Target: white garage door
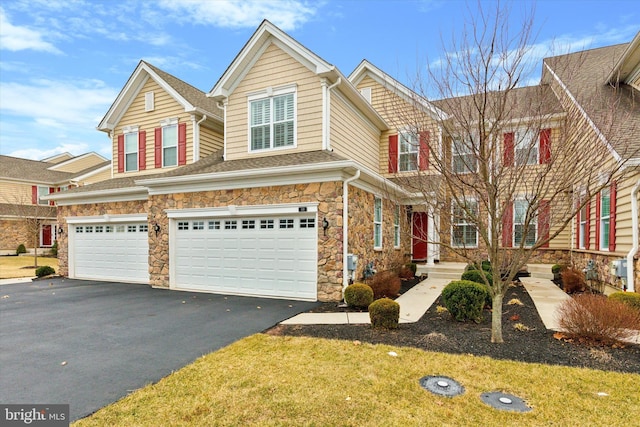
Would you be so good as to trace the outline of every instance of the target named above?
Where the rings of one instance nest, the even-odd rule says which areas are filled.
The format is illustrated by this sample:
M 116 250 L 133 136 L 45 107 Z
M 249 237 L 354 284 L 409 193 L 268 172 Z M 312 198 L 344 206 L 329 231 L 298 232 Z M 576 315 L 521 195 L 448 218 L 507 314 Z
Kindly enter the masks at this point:
M 317 300 L 317 233 L 315 216 L 280 215 L 268 217 L 175 219 L 175 245 L 173 261 L 175 288 L 188 290 L 309 300 Z
M 120 281 L 126 282 L 149 283 L 148 244 L 148 223 L 137 223 L 75 225 L 73 232 L 73 262 L 74 277 L 77 278 Z

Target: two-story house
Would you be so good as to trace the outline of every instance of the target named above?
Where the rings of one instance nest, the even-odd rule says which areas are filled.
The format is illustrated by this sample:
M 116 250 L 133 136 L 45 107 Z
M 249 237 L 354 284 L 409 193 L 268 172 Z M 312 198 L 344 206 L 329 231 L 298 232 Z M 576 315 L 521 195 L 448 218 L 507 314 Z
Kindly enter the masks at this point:
M 77 156 L 65 153 L 39 161 L 0 155 L 0 231 L 0 252 L 7 254 L 16 252 L 16 248 L 22 243 L 30 251 L 35 247 L 50 248 L 57 238 L 56 211 L 53 201 L 43 200 L 42 197 L 49 194 L 67 190 L 69 188 L 92 183 L 110 178 L 110 161 L 97 154 L 92 152 Z

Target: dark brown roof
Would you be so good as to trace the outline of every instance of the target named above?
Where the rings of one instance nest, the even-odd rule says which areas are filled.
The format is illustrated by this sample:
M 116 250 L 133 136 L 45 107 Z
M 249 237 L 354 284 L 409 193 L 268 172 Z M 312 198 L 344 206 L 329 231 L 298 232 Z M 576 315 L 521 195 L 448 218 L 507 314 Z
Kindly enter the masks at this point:
M 603 134 L 621 157 L 626 158 L 640 158 L 640 107 L 638 103 L 640 99 L 640 92 L 629 85 L 621 84 L 617 86 L 606 83 L 607 78 L 627 47 L 628 43 L 579 52 L 545 59 L 544 63 L 551 68 L 589 117 Z M 552 80 L 552 75 L 545 68 L 543 78 L 547 81 Z
M 210 98 L 208 98 L 204 92 L 160 69 L 145 61 L 141 61 L 151 68 L 154 72 L 190 103 L 196 107 L 208 112 L 215 114 L 222 120 L 223 115 L 222 110 L 218 107 L 216 102 Z
M 5 178 L 19 180 L 27 182 L 34 182 L 50 184 L 57 184 L 65 182 L 110 164 L 110 160 L 90 167 L 78 172 L 66 172 L 51 170 L 48 169 L 54 165 L 45 161 L 39 161 L 0 155 L 0 178 Z
M 41 218 L 56 218 L 56 207 L 40 205 L 18 205 L 14 204 L 0 203 L 0 216 L 36 217 Z

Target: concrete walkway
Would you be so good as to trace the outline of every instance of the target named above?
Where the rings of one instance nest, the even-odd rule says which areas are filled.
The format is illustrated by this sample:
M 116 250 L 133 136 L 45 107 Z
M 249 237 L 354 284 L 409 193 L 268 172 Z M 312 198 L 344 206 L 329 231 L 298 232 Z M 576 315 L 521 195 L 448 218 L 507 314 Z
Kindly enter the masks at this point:
M 532 300 L 546 328 L 552 330 L 559 330 L 555 313 L 560 304 L 571 297 L 558 287 L 551 280 L 533 277 L 521 277 L 520 280 L 524 286 Z

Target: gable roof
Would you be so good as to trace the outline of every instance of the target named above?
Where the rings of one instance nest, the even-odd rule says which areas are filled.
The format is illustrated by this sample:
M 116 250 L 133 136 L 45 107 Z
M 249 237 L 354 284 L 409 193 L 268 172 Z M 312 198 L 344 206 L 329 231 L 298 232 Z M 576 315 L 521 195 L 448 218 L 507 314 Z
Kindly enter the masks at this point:
M 603 142 L 609 146 L 617 160 L 627 160 L 640 164 L 640 107 L 640 92 L 629 85 L 622 83 L 615 85 L 609 83 L 609 77 L 629 48 L 630 43 L 625 43 L 543 59 L 543 81 L 555 80 L 580 110 Z
M 265 51 L 270 45 L 274 44 L 306 67 L 320 78 L 326 78 L 329 85 L 335 84 L 358 109 L 373 123 L 381 130 L 389 128 L 384 120 L 378 113 L 362 96 L 352 83 L 334 66 L 317 55 L 270 22 L 265 19 L 237 55 L 207 95 L 216 100 L 222 100 L 229 97 Z
M 609 74 L 606 80 L 607 82 L 615 84 L 621 82 L 629 84 L 631 82 L 640 79 L 640 30 L 631 42 L 627 46 L 625 50 Z
M 180 104 L 184 107 L 185 112 L 198 112 L 222 123 L 223 114 L 216 102 L 208 98 L 204 92 L 146 62 L 141 60 L 112 105 L 99 124 L 96 129 L 107 132 L 113 130 L 128 108 L 132 101 L 142 88 L 148 79 L 152 79 Z
M 110 165 L 110 161 L 106 160 L 100 163 L 75 173 L 58 171 L 54 169 L 56 165 L 45 161 L 40 161 L 0 155 L 0 179 L 5 179 L 27 183 L 49 185 L 64 184 L 81 176 L 90 174 L 91 172 L 104 167 Z
M 446 113 L 441 110 L 435 105 L 383 71 L 365 59 L 363 59 L 353 72 L 348 77 L 349 81 L 356 87 L 365 77 L 370 77 L 379 84 L 392 92 L 409 104 L 414 105 L 418 105 L 432 117 L 442 119 L 446 118 Z

